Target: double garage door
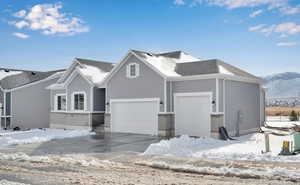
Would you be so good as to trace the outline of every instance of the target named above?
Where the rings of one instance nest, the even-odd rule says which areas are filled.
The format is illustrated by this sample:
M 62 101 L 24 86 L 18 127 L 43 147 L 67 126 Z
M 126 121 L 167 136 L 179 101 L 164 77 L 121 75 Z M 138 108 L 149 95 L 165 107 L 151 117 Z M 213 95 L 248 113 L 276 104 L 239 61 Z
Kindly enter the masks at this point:
M 111 128 L 112 132 L 129 133 L 145 134 L 156 135 L 158 134 L 158 125 L 159 103 L 159 99 L 143 99 L 139 100 L 129 99 L 127 100 L 111 100 Z M 211 103 L 211 93 L 181 93 L 174 95 L 175 123 L 175 134 L 178 135 L 203 136 L 210 136 L 210 125 Z

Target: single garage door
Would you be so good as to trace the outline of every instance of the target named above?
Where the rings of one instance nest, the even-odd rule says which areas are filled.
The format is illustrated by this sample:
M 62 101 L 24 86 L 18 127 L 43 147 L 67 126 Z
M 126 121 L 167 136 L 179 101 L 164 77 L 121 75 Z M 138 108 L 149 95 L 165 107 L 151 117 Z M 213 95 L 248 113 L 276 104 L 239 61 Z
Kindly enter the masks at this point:
M 159 99 L 139 99 L 135 100 L 130 99 L 126 100 L 111 100 L 111 128 L 112 132 L 131 133 L 157 135 L 158 131 L 158 123 L 159 103 Z
M 211 132 L 211 123 L 210 116 L 212 109 L 211 103 L 212 101 L 212 93 L 178 93 L 174 95 L 175 105 L 174 103 L 175 111 L 175 134 L 178 135 L 201 136 L 210 136 Z

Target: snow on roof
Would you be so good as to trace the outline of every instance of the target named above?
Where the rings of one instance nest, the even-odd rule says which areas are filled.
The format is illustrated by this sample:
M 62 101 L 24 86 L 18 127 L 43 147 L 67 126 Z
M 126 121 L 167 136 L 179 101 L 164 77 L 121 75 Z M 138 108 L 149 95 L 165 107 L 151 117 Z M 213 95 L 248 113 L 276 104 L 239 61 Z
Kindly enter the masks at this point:
M 99 68 L 92 66 L 84 64 L 83 63 L 82 67 L 77 66 L 77 68 L 82 75 L 88 79 L 94 84 L 96 85 L 100 85 L 104 79 L 109 73 L 104 71 Z
M 0 70 L 0 80 L 1 80 L 9 76 L 20 74 L 22 73 L 22 71 L 18 71 L 6 70 Z
M 193 56 L 184 52 L 181 52 L 180 58 L 177 62 L 177 63 L 184 62 L 191 62 L 200 61 L 200 59 Z
M 231 75 L 235 75 L 233 73 L 228 70 L 223 66 L 222 65 L 218 65 L 219 73 L 224 74 Z
M 181 76 L 181 75 L 175 72 L 176 65 L 176 61 L 179 59 L 168 58 L 170 57 L 159 56 L 146 54 L 142 54 L 145 60 L 155 67 L 156 68 L 165 75 L 168 76 Z

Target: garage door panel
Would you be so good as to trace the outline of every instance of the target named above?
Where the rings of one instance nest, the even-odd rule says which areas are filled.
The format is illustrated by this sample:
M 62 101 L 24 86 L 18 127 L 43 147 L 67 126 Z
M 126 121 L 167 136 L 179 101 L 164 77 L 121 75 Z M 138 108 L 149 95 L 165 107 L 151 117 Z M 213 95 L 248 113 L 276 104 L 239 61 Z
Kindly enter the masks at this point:
M 124 102 L 114 102 L 111 104 L 112 126 L 112 131 L 115 132 L 128 133 L 149 134 L 156 135 L 158 126 L 158 112 L 159 110 L 158 101 L 126 101 Z
M 210 126 L 211 103 L 211 99 L 209 95 L 205 95 L 191 96 L 180 95 L 182 96 L 176 96 L 175 99 L 175 131 L 176 135 L 180 135 L 201 136 L 210 136 L 211 129 Z

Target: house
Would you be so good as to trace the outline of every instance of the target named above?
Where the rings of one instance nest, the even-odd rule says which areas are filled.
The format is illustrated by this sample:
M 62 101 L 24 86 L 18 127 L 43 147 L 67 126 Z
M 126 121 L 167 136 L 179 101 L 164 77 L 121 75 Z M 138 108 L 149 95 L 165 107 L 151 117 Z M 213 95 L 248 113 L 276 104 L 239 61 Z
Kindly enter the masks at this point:
M 116 65 L 109 75 L 105 79 L 104 83 L 106 87 L 106 101 L 105 130 L 109 132 L 117 132 L 147 134 L 165 136 L 170 136 L 187 134 L 193 136 L 207 136 L 218 137 L 218 129 L 222 126 L 226 127 L 230 135 L 237 135 L 250 133 L 256 131 L 265 120 L 264 111 L 264 103 L 265 95 L 262 86 L 263 80 L 229 64 L 217 59 L 209 60 L 202 60 L 180 51 L 158 54 L 140 51 L 131 50 L 120 63 Z
M 76 58 L 75 58 L 71 66 L 66 71 L 63 76 L 54 83 L 46 88 L 50 89 L 51 97 L 50 128 L 77 129 L 91 129 L 104 124 L 105 102 L 105 89 L 102 85 L 102 81 L 112 69 L 114 65 L 112 63 Z
M 63 70 L 44 72 L 22 70 L 8 69 L 0 68 L 0 102 L 1 128 L 13 128 L 18 127 L 22 129 L 33 128 L 42 128 L 49 127 L 49 112 L 50 108 L 49 103 L 49 99 L 50 93 L 45 88 L 56 81 L 60 76 L 63 72 Z

